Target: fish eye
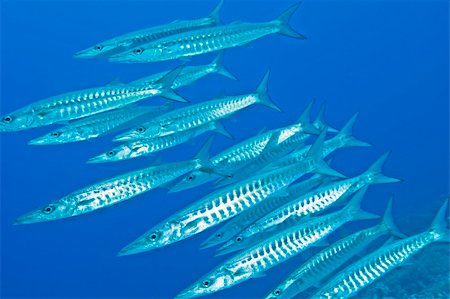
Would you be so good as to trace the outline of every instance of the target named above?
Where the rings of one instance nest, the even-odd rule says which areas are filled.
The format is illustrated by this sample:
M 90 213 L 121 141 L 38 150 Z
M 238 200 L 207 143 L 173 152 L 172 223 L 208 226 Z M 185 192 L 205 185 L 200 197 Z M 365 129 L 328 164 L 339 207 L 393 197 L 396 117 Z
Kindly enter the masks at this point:
M 205 280 L 202 282 L 202 286 L 206 288 L 207 288 L 211 285 L 211 281 L 209 280 Z
M 62 134 L 59 132 L 52 132 L 50 135 L 53 137 L 58 137 Z
M 156 233 L 152 233 L 149 237 L 150 240 L 152 241 L 156 241 L 158 238 L 158 234 Z
M 144 50 L 142 48 L 138 48 L 134 50 L 135 55 L 136 54 L 140 54 L 139 55 L 143 53 Z
M 227 178 L 232 178 L 234 176 L 231 174 L 226 175 Z
M 241 242 L 242 240 L 242 236 L 241 238 L 240 236 L 236 238 L 237 243 L 238 242 Z
M 106 154 L 110 157 L 111 157 L 115 155 L 115 151 L 110 151 Z
M 224 235 L 222 234 L 224 233 L 220 232 L 216 234 L 216 237 L 220 238 Z
M 43 208 L 43 212 L 46 214 L 49 214 L 53 212 L 54 211 L 54 207 L 49 205 L 50 206 L 45 206 L 47 207 Z
M 191 175 L 189 177 L 188 175 L 188 180 L 191 181 L 195 178 L 193 177 L 195 176 Z
M 3 122 L 9 123 L 13 120 L 11 116 L 6 116 L 2 118 Z
M 138 127 L 136 130 L 136 131 L 141 133 L 144 132 L 145 132 L 145 128 L 143 127 Z
M 276 294 L 276 296 L 280 295 L 281 291 L 278 289 L 273 292 L 275 296 Z
M 98 50 L 102 50 L 103 49 L 103 45 L 98 45 L 94 47 L 96 48 L 94 49 Z

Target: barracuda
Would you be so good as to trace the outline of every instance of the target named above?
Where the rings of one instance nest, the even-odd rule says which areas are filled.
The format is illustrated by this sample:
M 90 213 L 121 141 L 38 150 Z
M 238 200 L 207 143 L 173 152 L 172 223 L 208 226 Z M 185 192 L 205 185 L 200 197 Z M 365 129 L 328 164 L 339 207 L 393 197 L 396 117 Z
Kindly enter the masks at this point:
M 315 218 L 303 224 L 299 224 L 292 228 L 280 232 L 276 235 L 258 244 L 230 259 L 205 276 L 196 283 L 179 294 L 176 298 L 191 298 L 211 294 L 243 282 L 248 279 L 262 276 L 264 272 L 277 265 L 297 255 L 308 248 L 315 245 L 342 225 L 350 221 L 379 218 L 378 216 L 361 210 L 360 203 L 364 194 L 364 190 L 360 190 L 345 209 L 328 215 Z
M 80 118 L 123 107 L 136 102 L 150 97 L 161 96 L 171 100 L 185 102 L 187 101 L 175 93 L 170 87 L 182 69 L 182 66 L 176 68 L 169 73 L 155 84 L 110 84 L 104 87 L 92 88 L 68 93 L 52 97 L 32 104 L 18 110 L 2 118 L 0 122 L 0 132 L 5 131 L 16 131 L 63 122 Z
M 392 212 L 392 200 L 390 200 L 387 207 L 381 223 L 373 227 L 358 231 L 338 241 L 316 254 L 305 262 L 305 263 L 292 273 L 279 285 L 265 297 L 266 299 L 283 298 L 292 298 L 298 294 L 306 290 L 310 287 L 319 285 L 322 280 L 346 262 L 355 255 L 359 253 L 364 249 L 373 241 L 381 236 L 389 233 L 403 239 L 405 236 L 398 230 L 393 221 Z
M 314 134 L 322 130 L 327 126 L 329 132 L 334 132 L 335 130 L 326 125 L 323 115 L 324 106 L 322 106 L 321 111 L 314 122 L 310 125 L 310 111 L 314 102 L 311 102 L 305 109 L 297 122 L 292 125 L 268 131 L 243 141 L 231 147 L 212 157 L 210 161 L 212 165 L 223 172 L 234 174 L 259 157 L 264 151 L 270 139 L 273 134 L 280 134 L 279 143 L 291 135 L 300 128 L 302 129 L 299 132 Z M 220 177 L 214 174 L 195 171 L 182 178 L 177 184 L 171 187 L 170 192 L 176 192 L 193 188 L 200 185 Z
M 223 62 L 223 53 L 220 53 L 211 63 L 206 65 L 192 66 L 186 66 L 182 69 L 180 73 L 174 81 L 171 87 L 173 89 L 177 89 L 181 87 L 189 85 L 198 80 L 210 74 L 214 74 L 216 73 L 233 80 L 237 80 L 237 78 L 224 67 Z M 145 77 L 135 81 L 130 82 L 130 84 L 148 84 L 155 83 L 167 74 L 167 72 L 162 72 L 156 74 Z
M 337 176 L 342 176 L 341 174 L 330 168 L 313 152 L 310 158 L 304 162 L 296 164 L 261 175 L 256 176 L 246 180 L 216 191 L 201 199 L 152 228 L 134 242 L 122 249 L 119 255 L 128 255 L 151 250 L 171 244 L 192 236 L 229 219 L 238 214 L 243 212 L 289 185 L 304 174 L 313 171 L 318 171 Z
M 357 295 L 359 291 L 376 281 L 392 270 L 402 265 L 411 257 L 430 244 L 436 242 L 449 242 L 449 232 L 446 223 L 445 215 L 448 209 L 448 199 L 438 212 L 429 230 L 424 232 L 396 242 L 390 245 L 386 245 L 344 269 L 333 278 L 314 295 L 313 298 L 348 298 Z
M 172 104 L 169 103 L 165 105 L 152 107 L 135 106 L 125 107 L 120 109 L 102 113 L 73 122 L 66 126 L 58 129 L 38 138 L 32 140 L 27 144 L 34 145 L 41 145 L 60 144 L 83 141 L 86 140 L 100 137 L 122 128 L 128 124 L 131 126 L 130 122 L 142 116 L 149 117 L 155 117 L 164 113 L 172 109 Z
M 281 196 L 277 194 L 254 206 L 250 209 L 238 215 L 227 222 L 207 239 L 202 244 L 202 249 L 211 247 L 225 242 L 229 240 L 248 226 L 277 208 L 305 193 L 314 187 L 320 184 L 326 180 L 324 176 L 318 175 L 314 175 L 312 178 L 290 186 L 287 191 L 288 195 Z
M 288 24 L 289 20 L 300 4 L 300 2 L 292 6 L 276 19 L 272 21 L 263 23 L 245 23 L 237 22 L 232 24 L 207 28 L 204 28 L 182 33 L 157 40 L 116 55 L 111 56 L 109 60 L 115 62 L 139 63 L 169 60 L 203 54 L 243 45 L 270 34 L 277 33 L 294 38 L 300 39 L 304 39 L 304 36 L 294 31 Z
M 254 104 L 262 104 L 278 111 L 280 110 L 270 99 L 267 93 L 267 86 L 269 75 L 268 71 L 254 93 L 236 96 L 230 96 L 205 102 L 175 110 L 122 134 L 116 137 L 114 141 L 124 141 L 135 140 L 145 138 L 152 138 L 167 135 L 194 128 L 209 122 L 219 120 L 227 117 L 241 110 Z
M 331 183 L 314 190 L 291 201 L 273 211 L 264 217 L 255 222 L 246 228 L 232 239 L 223 245 L 218 251 L 218 255 L 221 255 L 245 248 L 256 243 L 263 237 L 271 236 L 281 228 L 286 228 L 292 226 L 303 218 L 306 218 L 323 211 L 340 201 L 344 200 L 348 196 L 358 190 L 371 184 L 394 183 L 399 181 L 398 179 L 387 177 L 381 173 L 381 169 L 389 153 L 383 155 L 369 167 L 367 171 L 356 177 Z
M 153 27 L 133 32 L 117 37 L 104 41 L 89 48 L 77 52 L 74 56 L 76 58 L 89 58 L 106 57 L 126 51 L 140 45 L 172 35 L 178 34 L 187 31 L 205 27 L 214 26 L 220 24 L 219 13 L 223 4 L 223 0 L 221 0 L 214 10 L 210 14 L 208 17 L 194 20 L 178 20 L 171 23 Z
M 149 155 L 184 143 L 206 132 L 211 131 L 221 134 L 230 138 L 232 137 L 219 122 L 211 122 L 197 128 L 173 134 L 149 139 L 144 139 L 125 143 L 115 148 L 90 159 L 87 163 L 99 163 L 119 161 Z
M 25 224 L 48 221 L 76 216 L 114 205 L 132 198 L 165 184 L 182 175 L 194 169 L 199 169 L 208 165 L 207 155 L 212 139 L 209 139 L 202 148 L 196 158 L 190 160 L 149 167 L 117 176 L 74 192 L 52 203 L 18 218 L 14 224 Z

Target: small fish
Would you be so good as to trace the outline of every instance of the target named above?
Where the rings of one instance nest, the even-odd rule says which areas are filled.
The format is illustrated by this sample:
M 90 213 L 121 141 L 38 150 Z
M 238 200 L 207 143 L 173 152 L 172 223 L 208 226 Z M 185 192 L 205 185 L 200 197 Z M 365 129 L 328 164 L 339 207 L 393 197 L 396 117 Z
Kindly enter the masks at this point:
M 256 159 L 263 153 L 272 135 L 279 133 L 280 137 L 279 142 L 289 136 L 299 128 L 303 128 L 303 133 L 316 134 L 324 129 L 326 124 L 323 118 L 323 114 L 314 121 L 311 126 L 309 116 L 313 103 L 312 101 L 306 108 L 298 120 L 292 125 L 264 132 L 243 141 L 233 146 L 212 157 L 210 161 L 212 165 L 224 172 L 231 174 L 237 173 L 237 172 Z M 170 192 L 176 192 L 193 188 L 218 178 L 218 176 L 212 173 L 206 173 L 194 171 L 183 178 L 173 186 L 171 187 Z M 334 130 L 329 128 L 330 133 Z
M 198 80 L 210 74 L 216 73 L 233 80 L 237 80 L 237 78 L 224 67 L 223 62 L 223 51 L 210 63 L 206 65 L 190 66 L 185 66 L 177 77 L 174 81 L 171 87 L 173 89 L 177 89 L 181 87 L 189 85 Z M 145 77 L 135 81 L 130 82 L 129 84 L 151 84 L 156 82 L 166 75 L 168 72 L 162 72 L 156 74 Z
M 92 88 L 68 93 L 52 97 L 29 105 L 1 118 L 0 123 L 0 132 L 11 131 L 18 131 L 63 122 L 80 118 L 123 107 L 144 99 L 151 97 L 158 96 L 164 97 L 170 100 L 185 102 L 187 101 L 175 93 L 170 87 L 184 66 L 180 66 L 171 71 L 164 77 L 156 83 L 147 85 L 145 84 L 110 84 L 104 87 Z
M 349 298 L 355 296 L 364 288 L 381 278 L 390 271 L 404 264 L 411 257 L 430 244 L 436 242 L 449 242 L 449 232 L 446 223 L 446 219 L 445 215 L 448 209 L 448 199 L 438 212 L 429 230 L 410 237 L 382 247 L 369 255 L 357 261 L 340 272 L 320 289 L 312 298 L 322 298 L 326 299 L 335 298 Z
M 325 180 L 325 177 L 321 175 L 316 174 L 309 179 L 288 187 L 287 194 L 285 195 L 280 195 L 278 193 L 262 202 L 259 203 L 250 209 L 238 215 L 227 222 L 202 243 L 202 249 L 211 247 L 225 242 L 229 240 L 234 236 L 243 230 L 251 224 L 279 207 L 305 193 Z
M 175 59 L 213 52 L 244 45 L 267 35 L 278 33 L 290 37 L 300 39 L 305 39 L 304 36 L 294 31 L 288 24 L 289 20 L 300 4 L 298 2 L 289 8 L 275 20 L 263 23 L 249 23 L 237 22 L 227 25 L 198 29 L 166 37 L 137 47 L 128 51 L 111 56 L 109 60 L 113 62 L 139 63 L 148 62 L 162 61 Z
M 381 236 L 389 233 L 397 237 L 402 238 L 406 237 L 398 229 L 393 221 L 392 212 L 392 198 L 389 202 L 382 220 L 381 224 L 362 230 L 358 231 L 338 241 L 316 254 L 305 262 L 296 270 L 292 273 L 279 285 L 265 297 L 266 299 L 283 298 L 292 298 L 312 286 L 318 286 L 322 280 L 337 269 L 355 255 L 362 252 L 372 241 Z
M 342 175 L 328 166 L 321 158 L 319 154 L 320 150 L 320 145 L 317 141 L 312 148 L 308 159 L 304 161 L 281 169 L 255 176 L 246 180 L 216 191 L 195 202 L 186 208 L 165 220 L 148 231 L 132 243 L 120 251 L 119 255 L 128 255 L 151 250 L 165 246 L 174 243 L 192 236 L 221 223 L 250 208 L 275 193 L 286 187 L 306 173 L 313 172 L 313 171 L 342 177 Z M 319 138 L 323 141 L 324 136 L 326 132 L 324 130 Z
M 221 134 L 229 138 L 233 138 L 218 121 L 216 122 L 211 122 L 199 127 L 169 135 L 148 139 L 143 139 L 135 141 L 131 141 L 123 144 L 113 149 L 92 158 L 87 163 L 101 163 L 118 161 L 135 158 L 152 154 L 162 150 L 170 148 L 181 144 L 193 139 L 198 136 L 206 132 L 211 131 Z
M 276 235 L 268 239 L 261 242 L 228 260 L 203 277 L 197 282 L 177 295 L 176 298 L 192 298 L 211 294 L 243 282 L 251 278 L 255 278 L 263 276 L 266 271 L 295 256 L 312 246 L 316 245 L 327 236 L 344 224 L 350 221 L 373 219 L 379 218 L 379 216 L 361 210 L 360 203 L 363 197 L 365 189 L 362 189 L 343 210 L 319 217 L 313 219 L 305 223 L 300 223 L 294 227 L 280 232 Z
M 155 117 L 164 113 L 172 109 L 172 103 L 160 106 L 150 107 L 137 106 L 133 105 L 115 110 L 109 111 L 75 121 L 64 127 L 60 128 L 45 135 L 32 140 L 27 144 L 34 145 L 43 145 L 60 144 L 83 141 L 86 140 L 101 137 L 127 125 L 131 126 L 131 121 L 145 115 L 145 117 Z
M 58 200 L 43 207 L 18 218 L 14 224 L 25 224 L 56 220 L 80 215 L 113 205 L 127 200 L 161 186 L 194 169 L 207 168 L 209 164 L 207 157 L 209 148 L 213 139 L 209 139 L 194 159 L 181 162 L 170 163 L 156 166 L 152 166 L 117 176 L 74 192 Z
M 106 57 L 126 51 L 140 45 L 172 35 L 187 31 L 205 27 L 214 26 L 220 24 L 219 13 L 223 4 L 223 0 L 221 0 L 208 17 L 194 20 L 178 20 L 171 23 L 153 27 L 133 32 L 117 37 L 104 41 L 84 50 L 78 52 L 73 56 L 76 58 L 101 58 Z
M 255 104 L 262 104 L 278 111 L 280 110 L 270 99 L 267 93 L 267 85 L 270 71 L 268 71 L 258 86 L 255 92 L 248 94 L 236 96 L 229 96 L 177 109 L 161 116 L 149 122 L 143 124 L 129 131 L 117 136 L 114 141 L 123 141 L 136 140 L 144 138 L 152 138 L 171 134 L 183 131 L 197 127 L 208 122 L 219 120 L 230 116 L 240 110 Z
M 258 242 L 262 236 L 270 236 L 282 227 L 289 227 L 295 224 L 301 219 L 306 218 L 323 211 L 340 201 L 344 200 L 349 195 L 364 187 L 374 184 L 400 182 L 397 179 L 385 176 L 381 173 L 382 166 L 387 158 L 388 152 L 378 159 L 362 174 L 353 178 L 330 183 L 320 187 L 289 202 L 278 208 L 250 225 L 233 238 L 223 245 L 218 251 L 218 255 L 222 255 L 228 253 L 248 247 Z

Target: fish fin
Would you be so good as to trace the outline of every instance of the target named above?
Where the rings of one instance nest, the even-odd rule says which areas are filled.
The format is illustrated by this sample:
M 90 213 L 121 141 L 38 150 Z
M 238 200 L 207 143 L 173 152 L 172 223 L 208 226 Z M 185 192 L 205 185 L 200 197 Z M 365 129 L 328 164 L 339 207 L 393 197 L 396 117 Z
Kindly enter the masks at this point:
M 310 119 L 311 110 L 314 104 L 315 100 L 313 99 L 307 106 L 299 118 L 296 122 L 297 124 L 301 124 L 303 129 L 303 133 L 311 134 L 316 135 L 320 134 L 320 132 L 316 127 L 311 124 Z
M 361 203 L 368 188 L 368 186 L 365 186 L 362 188 L 357 192 L 355 194 L 348 204 L 342 211 L 350 214 L 351 215 L 353 220 L 367 220 L 376 219 L 380 218 L 380 216 L 363 210 L 361 208 Z
M 401 180 L 396 178 L 388 177 L 384 175 L 381 173 L 382 167 L 387 158 L 390 153 L 391 152 L 387 152 L 384 154 L 373 163 L 364 173 L 360 175 L 360 177 L 364 177 L 368 176 L 373 178 L 370 182 L 370 184 L 377 184 L 392 183 L 401 182 Z
M 315 164 L 315 168 L 314 172 L 324 175 L 345 178 L 347 177 L 332 168 L 323 160 L 323 146 L 327 131 L 327 128 L 324 128 L 320 135 L 317 138 L 310 148 L 307 154 L 307 157 L 313 160 Z
M 267 127 L 263 127 L 257 134 L 258 135 L 260 135 L 268 131 Z
M 209 156 L 210 149 L 214 139 L 214 136 L 210 136 L 205 142 L 202 146 L 198 152 L 195 157 L 195 159 L 199 159 L 202 163 L 206 163 L 209 164 L 209 162 L 210 154 Z
M 381 222 L 388 230 L 392 235 L 397 237 L 400 238 L 406 238 L 407 236 L 401 232 L 400 231 L 395 224 L 393 219 L 392 208 L 392 204 L 393 200 L 391 196 L 388 202 L 386 209 Z
M 228 78 L 234 80 L 238 81 L 238 78 L 228 71 L 223 64 L 223 59 L 224 53 L 223 51 L 219 53 L 211 64 L 214 68 L 216 71 L 216 73 Z
M 280 22 L 280 28 L 278 32 L 279 34 L 298 39 L 306 39 L 306 37 L 292 29 L 289 24 L 290 19 L 294 13 L 298 8 L 302 2 L 298 2 L 287 9 L 278 17 L 274 20 Z
M 339 132 L 336 136 L 337 139 L 341 138 L 345 140 L 345 145 L 343 146 L 350 147 L 366 147 L 373 146 L 369 143 L 367 143 L 359 140 L 352 136 L 353 134 L 353 126 L 359 114 L 360 113 L 355 113 Z
M 447 217 L 445 216 L 448 210 L 448 199 L 446 199 L 444 203 L 440 209 L 438 211 L 434 219 L 430 228 L 430 231 L 433 231 L 439 234 L 440 236 L 438 240 L 440 242 L 450 242 L 449 230 L 447 227 Z
M 234 138 L 226 129 L 220 121 L 216 121 L 214 124 L 215 127 L 213 131 L 216 133 L 220 134 L 230 139 L 234 139 Z
M 116 77 L 105 86 L 113 86 L 124 85 L 123 81 L 122 83 L 121 80 L 118 78 L 120 77 Z
M 220 18 L 220 12 L 223 6 L 224 2 L 224 0 L 220 0 L 218 4 L 216 6 L 210 13 L 207 17 L 213 20 L 214 20 L 214 25 L 221 25 L 222 23 L 222 22 Z
M 268 70 L 259 84 L 255 92 L 257 95 L 258 103 L 273 109 L 281 112 L 281 109 L 274 103 L 272 101 L 269 96 L 267 92 L 267 88 L 269 76 L 270 74 L 270 70 Z
M 313 126 L 319 130 L 323 130 L 324 127 L 328 127 L 328 132 L 333 133 L 337 133 L 338 131 L 334 128 L 330 126 L 329 125 L 325 120 L 325 112 L 326 104 L 327 103 L 323 102 L 320 107 L 316 117 L 314 121 L 313 122 Z
M 382 247 L 388 246 L 392 244 L 396 241 L 396 238 L 392 236 L 391 236 L 382 244 L 381 248 Z
M 172 89 L 164 89 L 160 95 L 160 96 L 168 100 L 180 102 L 186 103 L 191 101 L 184 98 L 177 93 Z

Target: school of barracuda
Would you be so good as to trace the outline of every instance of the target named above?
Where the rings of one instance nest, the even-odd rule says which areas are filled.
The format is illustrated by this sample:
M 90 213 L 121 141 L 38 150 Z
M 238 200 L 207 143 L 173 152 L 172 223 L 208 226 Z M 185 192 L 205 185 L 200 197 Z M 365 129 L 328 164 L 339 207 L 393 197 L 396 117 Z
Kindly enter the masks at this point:
M 380 218 L 360 208 L 368 186 L 401 181 L 382 174 L 382 167 L 388 156 L 387 152 L 359 175 L 349 178 L 332 168 L 328 156 L 337 150 L 349 147 L 368 147 L 372 145 L 354 137 L 352 131 L 357 117 L 356 113 L 339 131 L 327 124 L 324 117 L 325 105 L 321 107 L 315 120 L 311 121 L 312 100 L 297 121 L 283 127 L 263 131 L 210 157 L 209 149 L 213 140 L 211 135 L 196 156 L 189 160 L 153 165 L 92 184 L 17 218 L 16 225 L 48 221 L 77 216 L 117 204 L 159 187 L 169 188 L 171 192 L 177 192 L 215 181 L 216 190 L 192 203 L 151 228 L 120 251 L 118 255 L 128 255 L 149 251 L 178 242 L 224 223 L 201 244 L 201 249 L 221 245 L 216 255 L 237 253 L 178 294 L 176 298 L 190 298 L 211 294 L 264 275 L 266 271 L 314 246 L 326 246 L 303 263 L 273 290 L 267 290 L 266 298 L 292 298 L 311 288 L 317 289 L 311 298 L 349 298 L 402 264 L 428 244 L 450 241 L 446 220 L 447 200 L 438 212 L 429 229 L 407 238 L 394 224 L 391 198 L 380 224 L 351 233 L 330 245 L 324 239 L 347 222 Z M 206 65 L 182 66 L 127 83 L 114 81 L 107 85 L 70 92 L 41 100 L 3 116 L 0 123 L 0 132 L 18 131 L 54 124 L 65 125 L 31 141 L 29 145 L 49 145 L 77 142 L 119 133 L 113 140 L 124 143 L 87 160 L 91 163 L 114 162 L 146 156 L 187 142 L 211 131 L 232 138 L 221 122 L 256 103 L 281 112 L 268 94 L 269 70 L 256 88 L 246 94 L 223 96 L 192 105 L 175 91 L 210 74 L 218 74 L 233 80 L 238 79 L 223 66 L 223 51 L 212 62 Z M 288 21 L 301 3 L 294 4 L 274 20 L 262 23 L 236 22 L 222 25 L 219 16 L 222 0 L 206 18 L 179 21 L 130 33 L 101 42 L 75 54 L 75 58 L 105 58 L 110 61 L 140 63 L 184 58 L 240 46 L 275 32 L 298 40 L 307 38 L 289 26 Z M 393 236 L 383 245 L 359 258 L 369 244 L 386 235 Z M 146 106 L 137 104 L 152 97 L 163 97 L 169 101 L 160 106 Z M 184 106 L 175 109 L 173 102 L 181 102 Z

